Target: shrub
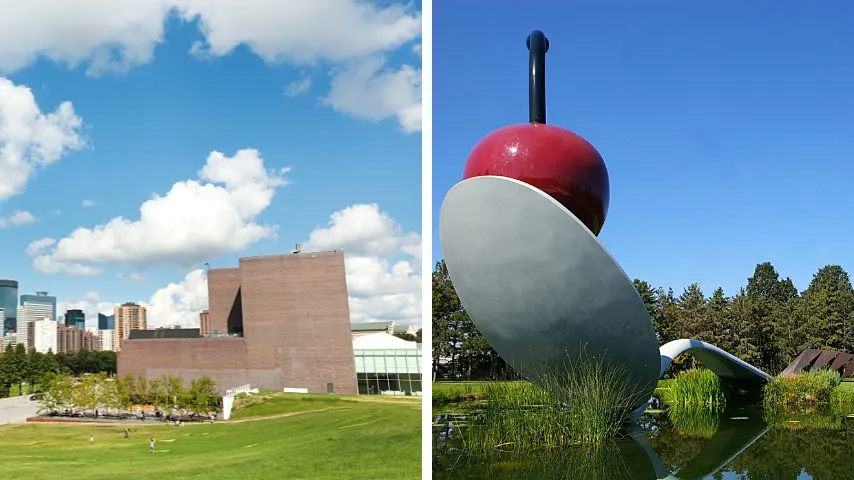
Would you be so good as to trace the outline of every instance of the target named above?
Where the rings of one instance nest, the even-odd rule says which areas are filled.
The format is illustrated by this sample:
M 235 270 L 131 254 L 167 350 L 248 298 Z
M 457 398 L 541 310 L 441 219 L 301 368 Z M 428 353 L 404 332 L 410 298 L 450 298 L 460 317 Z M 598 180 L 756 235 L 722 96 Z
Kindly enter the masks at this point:
M 799 374 L 777 377 L 768 382 L 763 389 L 763 402 L 766 408 L 800 408 L 830 403 L 831 393 L 840 383 L 840 376 L 838 372 L 820 369 Z

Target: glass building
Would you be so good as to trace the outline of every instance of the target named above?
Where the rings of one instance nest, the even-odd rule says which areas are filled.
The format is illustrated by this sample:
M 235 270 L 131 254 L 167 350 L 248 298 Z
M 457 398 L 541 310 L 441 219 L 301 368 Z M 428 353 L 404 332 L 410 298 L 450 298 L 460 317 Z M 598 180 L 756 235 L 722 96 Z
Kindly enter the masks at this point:
M 69 327 L 75 327 L 79 330 L 85 330 L 85 315 L 83 311 L 78 309 L 66 310 L 64 319 L 65 325 Z
M 99 313 L 98 316 L 98 330 L 115 330 L 115 315 L 107 315 Z
M 414 342 L 406 341 L 385 333 L 376 333 L 354 339 L 354 350 L 359 394 L 405 395 L 421 395 L 422 387 L 421 361 L 422 355 L 421 348 Z
M 48 295 L 48 292 L 36 292 L 36 295 L 20 295 L 20 305 L 31 304 L 50 305 L 52 308 L 52 319 L 57 320 L 56 303 L 56 297 Z
M 16 331 L 17 325 L 16 319 L 18 303 L 18 282 L 13 280 L 6 280 L 0 279 L 0 306 L 4 311 L 4 317 L 1 334 Z

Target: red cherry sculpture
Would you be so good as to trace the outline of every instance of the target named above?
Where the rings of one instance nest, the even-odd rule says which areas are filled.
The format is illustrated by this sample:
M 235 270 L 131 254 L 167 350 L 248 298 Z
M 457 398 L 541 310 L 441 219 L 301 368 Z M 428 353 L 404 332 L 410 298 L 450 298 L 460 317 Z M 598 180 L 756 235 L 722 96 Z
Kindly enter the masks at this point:
M 593 146 L 581 137 L 565 129 L 545 124 L 545 54 L 548 49 L 548 41 L 542 32 L 536 30 L 528 38 L 527 44 L 530 51 L 529 95 L 531 123 L 504 127 L 493 132 L 479 142 L 471 152 L 464 168 L 463 179 L 487 175 L 508 177 L 527 183 L 545 192 L 568 209 L 597 236 L 600 232 L 606 218 L 609 204 L 610 190 L 607 168 L 601 156 Z
M 503 127 L 493 132 L 479 142 L 471 152 L 464 169 L 463 178 L 490 175 L 507 177 L 522 181 L 545 192 L 569 210 L 597 236 L 600 232 L 606 218 L 609 204 L 609 179 L 606 165 L 597 150 L 583 138 L 565 129 L 550 125 L 533 123 Z

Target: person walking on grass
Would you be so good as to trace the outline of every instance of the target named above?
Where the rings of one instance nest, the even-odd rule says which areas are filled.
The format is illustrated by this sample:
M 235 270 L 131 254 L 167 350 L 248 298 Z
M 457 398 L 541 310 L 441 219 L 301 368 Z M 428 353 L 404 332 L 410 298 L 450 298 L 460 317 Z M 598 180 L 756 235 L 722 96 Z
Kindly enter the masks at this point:
M 155 438 L 153 437 L 150 438 L 149 446 L 149 450 L 150 454 L 154 454 L 155 452 Z
M 124 438 L 127 439 L 129 436 L 129 430 L 126 428 L 125 427 L 123 434 L 124 434 Z
M 90 435 L 89 439 L 90 445 L 93 445 L 94 443 L 94 436 L 92 435 Z

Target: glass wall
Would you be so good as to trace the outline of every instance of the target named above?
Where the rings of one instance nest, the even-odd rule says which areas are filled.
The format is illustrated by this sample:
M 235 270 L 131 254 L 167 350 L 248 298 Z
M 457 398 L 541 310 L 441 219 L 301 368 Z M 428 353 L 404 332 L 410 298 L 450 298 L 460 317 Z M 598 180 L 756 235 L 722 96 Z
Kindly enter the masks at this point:
M 359 391 L 360 394 L 409 395 L 421 395 L 422 386 L 421 365 L 421 358 L 422 354 L 420 349 L 368 349 L 364 350 L 355 350 L 355 360 Z

